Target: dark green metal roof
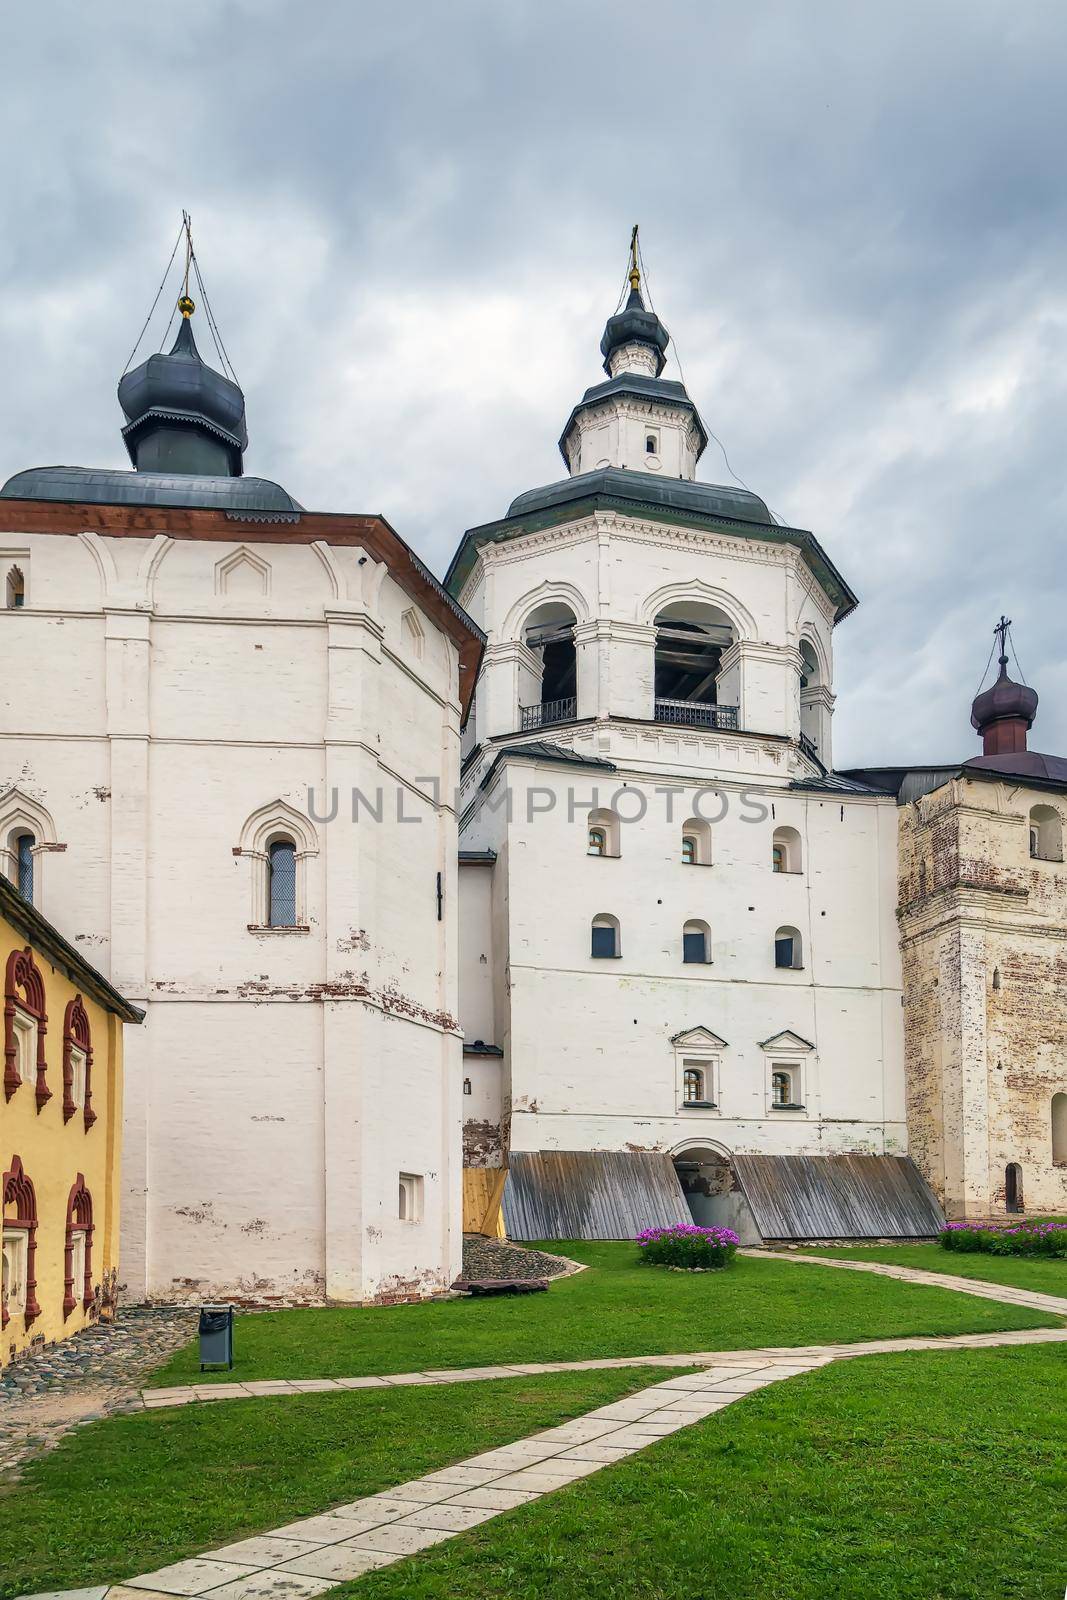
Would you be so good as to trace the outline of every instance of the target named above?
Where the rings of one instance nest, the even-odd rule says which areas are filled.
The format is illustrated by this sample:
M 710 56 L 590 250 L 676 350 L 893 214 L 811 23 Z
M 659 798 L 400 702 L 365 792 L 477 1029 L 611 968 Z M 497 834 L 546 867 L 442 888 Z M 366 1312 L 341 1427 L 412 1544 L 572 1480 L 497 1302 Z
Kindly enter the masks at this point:
M 749 491 L 676 479 L 659 479 L 648 473 L 607 468 L 534 490 L 515 498 L 505 518 L 467 530 L 443 580 L 449 592 L 458 597 L 482 547 L 580 519 L 598 510 L 616 510 L 629 515 L 641 515 L 670 525 L 714 529 L 735 536 L 796 547 L 834 606 L 836 622 L 853 612 L 859 600 L 810 531 L 775 524 L 764 502 Z
M 242 514 L 262 513 L 296 518 L 303 509 L 277 482 L 256 477 L 235 477 L 176 473 L 172 474 L 59 466 L 26 469 L 10 477 L 0 490 L 0 497 L 35 500 L 118 505 L 148 505 L 172 507 L 217 509 Z

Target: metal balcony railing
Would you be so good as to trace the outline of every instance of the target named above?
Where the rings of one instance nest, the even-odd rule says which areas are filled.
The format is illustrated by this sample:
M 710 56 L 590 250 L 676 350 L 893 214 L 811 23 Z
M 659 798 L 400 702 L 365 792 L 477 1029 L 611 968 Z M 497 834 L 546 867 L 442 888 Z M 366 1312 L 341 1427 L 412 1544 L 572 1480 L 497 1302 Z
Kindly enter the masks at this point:
M 520 731 L 526 731 L 566 722 L 574 719 L 576 715 L 576 697 L 572 696 L 531 706 L 520 706 Z
M 657 699 L 655 703 L 655 718 L 657 722 L 722 729 L 738 729 L 738 707 L 711 703 Z

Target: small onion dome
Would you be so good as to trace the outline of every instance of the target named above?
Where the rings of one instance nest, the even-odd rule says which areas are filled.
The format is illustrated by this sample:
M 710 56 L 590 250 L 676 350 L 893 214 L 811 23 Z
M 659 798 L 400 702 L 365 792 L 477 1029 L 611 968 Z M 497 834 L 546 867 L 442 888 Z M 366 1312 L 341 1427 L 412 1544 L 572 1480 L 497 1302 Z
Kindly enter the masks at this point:
M 669 341 L 669 334 L 656 313 L 647 310 L 637 283 L 633 282 L 634 273 L 631 277 L 632 288 L 624 309 L 608 320 L 600 345 L 601 352 L 604 357 L 604 371 L 611 375 L 611 357 L 614 351 L 627 344 L 638 343 L 653 347 L 656 353 L 656 377 L 661 373 L 665 365 L 665 354 Z
M 135 466 L 144 465 L 139 459 L 142 438 L 166 427 L 207 435 L 226 454 L 231 474 L 241 474 L 241 455 L 247 444 L 244 394 L 237 384 L 205 363 L 197 348 L 191 327 L 192 302 L 184 296 L 180 306 L 182 318 L 177 337 L 170 353 L 156 353 L 121 379 L 117 394 L 128 424 L 122 433 Z
M 1022 721 L 1028 730 L 1035 719 L 1039 698 L 1035 690 L 1012 680 L 1007 675 L 1007 658 L 1000 657 L 1000 676 L 991 688 L 981 693 L 974 699 L 971 714 L 971 725 L 982 734 L 994 724 L 1007 721 Z

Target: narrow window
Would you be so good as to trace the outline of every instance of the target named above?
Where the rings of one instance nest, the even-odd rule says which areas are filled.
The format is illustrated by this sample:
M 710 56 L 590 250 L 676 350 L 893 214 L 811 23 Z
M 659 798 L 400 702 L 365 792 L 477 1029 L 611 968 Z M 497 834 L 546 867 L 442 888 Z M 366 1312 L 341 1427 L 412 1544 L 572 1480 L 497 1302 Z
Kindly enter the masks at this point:
M 992 987 L 994 991 L 999 991 L 1001 988 L 1001 975 L 998 967 L 995 967 L 993 972 L 992 983 Z
M 23 899 L 32 905 L 34 896 L 34 864 L 33 851 L 36 844 L 35 836 L 30 833 L 21 833 L 15 841 L 15 849 L 17 864 L 17 883 L 19 892 Z
M 774 832 L 772 840 L 772 869 L 777 873 L 800 873 L 802 869 L 800 836 L 797 830 L 791 827 L 779 827 Z
M 1038 859 L 1040 854 L 1039 845 L 1040 836 L 1037 828 L 1031 826 L 1029 830 L 1029 853 L 1031 858 Z
M 399 1220 L 414 1223 L 422 1221 L 423 1177 L 414 1174 L 400 1173 L 399 1178 L 398 1194 Z
M 645 453 L 654 455 L 658 453 L 658 441 L 656 435 L 650 433 L 646 435 L 645 444 Z
M 776 1069 L 772 1074 L 772 1103 L 776 1106 L 785 1106 L 793 1103 L 792 1075 L 789 1071 L 782 1069 Z
M 7 579 L 6 592 L 6 603 L 8 609 L 16 609 L 23 608 L 25 603 L 25 583 L 23 574 L 19 567 L 15 566 L 10 569 Z
M 607 844 L 605 832 L 601 827 L 589 828 L 587 854 L 598 857 L 606 856 Z
M 705 1102 L 704 1079 L 704 1073 L 701 1069 L 689 1067 L 684 1070 L 683 1077 L 683 1102 L 687 1104 L 701 1103 Z
M 709 824 L 701 819 L 692 818 L 683 824 L 681 839 L 681 859 L 684 864 L 693 864 L 707 865 L 711 864 L 711 832 Z
M 681 859 L 684 864 L 696 864 L 697 856 L 697 851 L 696 840 L 690 835 L 683 835 L 682 842 Z
M 1024 1210 L 1023 1199 L 1022 1176 L 1021 1168 L 1018 1163 L 1008 1163 L 1005 1172 L 1005 1210 L 1010 1213 L 1020 1213 Z
M 591 934 L 591 957 L 599 959 L 610 959 L 619 957 L 619 926 L 616 918 L 601 915 L 593 920 Z
M 292 927 L 296 925 L 296 854 L 294 844 L 288 840 L 277 840 L 270 844 L 268 856 L 269 894 L 269 925 L 275 927 Z
M 801 936 L 795 928 L 783 927 L 776 931 L 774 942 L 775 967 L 781 969 L 799 969 L 803 966 Z
M 35 1083 L 37 1068 L 37 1021 L 15 1008 L 12 1020 L 15 1048 L 15 1063 L 16 1071 L 21 1082 L 31 1084 Z
M 709 930 L 706 923 L 698 921 L 690 921 L 685 924 L 683 931 L 683 963 L 688 964 L 707 964 L 709 960 Z
M 775 873 L 780 873 L 785 871 L 785 853 L 782 846 L 778 845 L 774 845 L 772 851 L 772 868 Z
M 1052 1156 L 1053 1164 L 1059 1166 L 1067 1166 L 1067 1093 L 1059 1092 L 1052 1096 L 1051 1108 Z
M 1059 861 L 1063 860 L 1062 835 L 1062 823 L 1059 813 L 1052 807 L 1045 804 L 1032 807 L 1029 817 L 1030 854 L 1032 858 L 1050 861 Z
M 11 1315 L 22 1315 L 25 1309 L 27 1232 L 24 1228 L 5 1227 L 3 1231 L 2 1297 L 3 1319 L 5 1323 Z
M 464 1096 L 470 1096 L 472 1093 L 472 1080 L 468 1077 L 463 1078 L 463 1092 Z

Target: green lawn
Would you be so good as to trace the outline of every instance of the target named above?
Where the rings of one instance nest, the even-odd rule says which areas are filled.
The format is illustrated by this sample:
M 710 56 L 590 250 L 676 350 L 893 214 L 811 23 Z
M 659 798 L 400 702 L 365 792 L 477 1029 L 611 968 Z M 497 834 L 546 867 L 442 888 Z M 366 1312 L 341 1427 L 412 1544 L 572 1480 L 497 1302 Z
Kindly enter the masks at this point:
M 117 1581 L 354 1499 L 569 1419 L 669 1376 L 661 1369 L 544 1375 L 430 1390 L 423 1388 L 376 1390 L 176 1408 L 112 1418 L 78 1430 L 28 1467 L 22 1480 L 0 1487 L 0 1596 Z
M 805 1253 L 886 1263 L 973 1279 L 1056 1295 L 1067 1299 L 1067 1260 L 994 1256 L 989 1254 L 946 1251 L 936 1243 L 893 1246 L 812 1247 Z
M 1059 1600 L 1067 1580 L 1067 1352 L 1061 1346 L 862 1358 L 774 1386 L 618 1465 L 345 1589 L 353 1600 L 731 1600 Z
M 307 1309 L 239 1316 L 235 1330 L 236 1364 L 233 1374 L 217 1374 L 221 1380 L 380 1374 L 432 1368 L 851 1341 L 1057 1325 L 1057 1319 L 1005 1305 L 861 1274 L 742 1256 L 724 1273 L 685 1274 L 639 1265 L 633 1245 L 568 1242 L 555 1246 L 564 1254 L 590 1264 L 591 1270 L 554 1282 L 547 1294 L 487 1300 L 459 1299 L 386 1309 Z M 151 1381 L 159 1386 L 201 1380 L 194 1345 L 178 1353 Z

